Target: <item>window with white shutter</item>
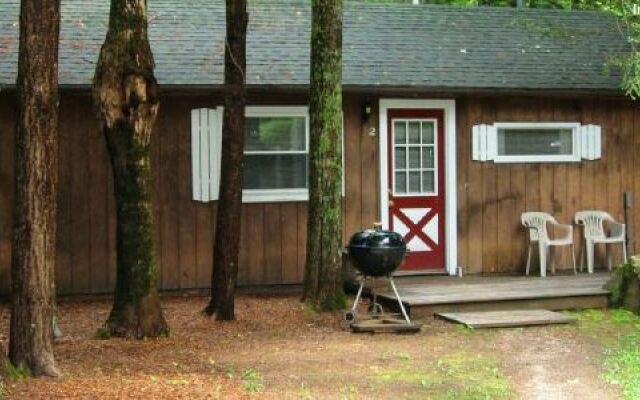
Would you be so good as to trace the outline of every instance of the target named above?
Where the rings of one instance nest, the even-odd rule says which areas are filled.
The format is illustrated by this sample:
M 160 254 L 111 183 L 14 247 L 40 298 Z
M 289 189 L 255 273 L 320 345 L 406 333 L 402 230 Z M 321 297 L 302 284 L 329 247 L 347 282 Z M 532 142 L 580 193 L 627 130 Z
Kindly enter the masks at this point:
M 208 202 L 217 200 L 219 191 L 222 137 L 222 106 L 215 109 L 195 109 L 191 111 L 192 176 L 193 196 L 193 200 L 203 202 Z
M 601 127 L 594 125 L 581 125 L 577 123 L 537 122 L 528 122 L 524 123 L 496 123 L 492 125 L 483 124 L 474 126 L 472 130 L 472 156 L 475 161 L 493 161 L 497 163 L 563 162 L 577 162 L 582 159 L 593 160 L 601 158 Z

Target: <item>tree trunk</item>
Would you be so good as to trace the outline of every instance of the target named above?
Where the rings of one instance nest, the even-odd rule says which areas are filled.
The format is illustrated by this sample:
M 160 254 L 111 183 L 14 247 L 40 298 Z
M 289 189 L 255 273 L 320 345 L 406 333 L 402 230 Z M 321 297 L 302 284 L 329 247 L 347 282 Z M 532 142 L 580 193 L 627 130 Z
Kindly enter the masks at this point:
M 20 39 L 17 86 L 18 90 L 19 112 L 16 133 L 15 168 L 15 198 L 12 257 L 12 310 L 10 328 L 9 358 L 15 367 L 27 369 L 35 376 L 60 376 L 54 361 L 52 340 L 53 336 L 52 325 L 55 306 L 54 269 L 56 234 L 56 202 L 58 162 L 58 47 L 60 12 L 59 0 L 22 0 L 20 18 Z
M 342 0 L 312 0 L 311 60 L 310 95 L 310 166 L 307 253 L 305 273 L 304 297 L 308 304 L 321 310 L 334 310 L 346 306 L 341 277 L 342 217 L 341 177 L 342 173 L 341 143 L 342 127 L 342 17 L 343 13 Z
M 226 0 L 226 9 L 225 84 L 225 105 L 223 119 L 222 158 L 220 192 L 217 213 L 214 249 L 214 262 L 212 278 L 211 300 L 204 312 L 218 320 L 235 320 L 234 309 L 235 288 L 237 281 L 239 245 L 240 240 L 242 196 L 245 108 L 246 100 L 245 78 L 246 66 L 246 35 L 248 19 L 246 8 L 246 0 Z
M 116 206 L 117 277 L 113 307 L 104 328 L 113 336 L 144 338 L 168 334 L 168 327 L 165 320 L 156 286 L 157 264 L 154 239 L 154 225 L 151 198 L 153 185 L 150 161 L 150 147 L 151 137 L 159 106 L 156 80 L 153 73 L 154 62 L 147 34 L 147 17 L 146 0 L 112 0 L 107 36 L 101 50 L 95 73 L 93 95 L 102 130 L 107 144 L 113 174 Z

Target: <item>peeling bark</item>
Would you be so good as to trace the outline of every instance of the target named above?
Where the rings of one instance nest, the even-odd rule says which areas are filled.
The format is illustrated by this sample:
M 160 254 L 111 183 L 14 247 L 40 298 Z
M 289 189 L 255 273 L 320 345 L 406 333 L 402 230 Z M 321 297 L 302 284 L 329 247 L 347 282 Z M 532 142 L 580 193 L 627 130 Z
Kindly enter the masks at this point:
M 17 80 L 19 112 L 16 133 L 15 168 L 15 197 L 12 257 L 12 309 L 10 327 L 9 360 L 18 368 L 28 370 L 33 376 L 59 376 L 54 359 L 52 340 L 53 336 L 52 325 L 55 307 L 54 268 L 56 233 L 56 203 L 58 160 L 57 152 L 58 142 L 58 47 L 60 12 L 60 5 L 58 0 L 22 0 L 20 15 L 20 43 Z
M 226 9 L 225 84 L 225 105 L 223 119 L 222 158 L 220 193 L 219 197 L 214 246 L 214 262 L 212 278 L 211 300 L 204 312 L 218 320 L 235 320 L 234 303 L 238 271 L 238 262 L 241 222 L 244 134 L 246 95 L 245 83 L 246 63 L 246 34 L 248 19 L 246 8 L 246 0 L 226 0 Z
M 153 185 L 150 158 L 150 143 L 159 105 L 156 80 L 154 76 L 154 61 L 147 34 L 147 13 L 146 0 L 112 0 L 107 36 L 100 53 L 94 78 L 93 95 L 102 131 L 106 140 L 113 174 L 116 204 L 117 276 L 113 307 L 105 326 L 110 335 L 135 338 L 154 337 L 168 334 L 168 327 L 165 320 L 156 286 L 157 266 L 154 238 L 154 225 L 151 198 Z
M 341 280 L 342 214 L 341 182 L 342 170 L 341 146 L 342 124 L 342 28 L 343 0 L 312 0 L 310 103 L 310 165 L 307 252 L 305 272 L 304 297 L 308 305 L 321 310 L 335 310 L 345 307 L 345 297 Z

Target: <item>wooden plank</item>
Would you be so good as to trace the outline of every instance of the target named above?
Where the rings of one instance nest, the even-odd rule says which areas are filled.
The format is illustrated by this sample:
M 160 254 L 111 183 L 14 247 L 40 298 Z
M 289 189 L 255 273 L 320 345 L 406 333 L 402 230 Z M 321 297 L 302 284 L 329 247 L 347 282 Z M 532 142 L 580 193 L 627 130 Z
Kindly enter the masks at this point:
M 159 120 L 156 124 L 156 135 L 161 137 L 159 165 L 162 165 L 161 181 L 158 196 L 162 205 L 161 213 L 162 217 L 161 224 L 161 255 L 162 259 L 161 288 L 165 290 L 180 288 L 180 222 L 181 208 L 177 190 L 180 180 L 185 179 L 180 174 L 178 153 L 176 149 L 179 145 L 180 136 L 186 136 L 188 132 L 179 132 L 171 128 L 170 124 L 164 120 L 161 112 Z M 188 115 L 183 117 L 188 118 Z
M 468 201 L 467 199 L 468 219 L 468 258 L 467 273 L 477 273 L 482 271 L 483 263 L 483 201 L 483 175 L 482 173 L 483 163 L 476 161 L 469 161 L 468 170 Z M 482 112 L 480 100 L 476 99 L 470 99 L 468 109 L 468 118 L 470 126 L 476 125 L 482 123 Z
M 0 293 L 4 294 L 8 294 L 10 290 L 12 232 L 12 228 L 14 173 L 14 152 L 15 120 L 14 116 L 16 111 L 13 105 L 13 101 L 14 97 L 4 93 L 0 93 L 0 210 Z
M 282 236 L 280 204 L 264 204 L 264 259 L 265 257 L 262 284 L 275 284 L 282 283 Z
M 463 98 L 458 101 L 456 105 L 457 113 L 456 118 L 457 120 L 456 125 L 458 132 L 456 133 L 457 145 L 456 153 L 458 158 L 457 159 L 457 215 L 458 263 L 467 272 L 469 264 L 469 218 L 468 207 L 469 183 L 468 179 L 469 175 L 469 165 L 471 158 L 471 132 L 472 128 L 468 116 L 468 108 L 469 102 L 468 98 Z
M 92 293 L 105 293 L 110 291 L 109 272 L 109 262 L 108 213 L 108 201 L 107 194 L 104 188 L 111 172 L 110 163 L 105 141 L 100 130 L 97 122 L 87 121 L 88 126 L 85 139 L 88 143 L 88 172 L 89 180 L 88 185 L 84 188 L 89 199 L 90 255 L 91 281 Z M 90 101 L 79 105 L 74 100 L 74 105 L 79 108 L 86 108 L 85 112 L 90 115 Z
M 512 166 L 508 164 L 496 164 L 495 170 L 497 175 L 496 190 L 496 202 L 497 210 L 496 223 L 497 227 L 495 268 L 497 272 L 504 272 L 513 270 L 512 257 L 511 259 L 514 239 L 521 230 L 518 217 L 514 215 L 515 204 L 511 186 L 511 182 Z M 495 116 L 495 121 L 509 121 L 514 114 L 513 105 L 515 101 L 513 98 L 506 101 L 510 106 L 501 105 L 496 107 Z
M 361 224 L 365 227 L 371 227 L 373 223 L 379 220 L 378 191 L 379 184 L 378 165 L 378 136 L 371 136 L 367 134 L 361 134 L 360 147 L 361 180 L 360 184 L 361 198 Z M 378 105 L 377 102 L 373 108 L 371 119 L 371 123 L 377 126 Z
M 281 283 L 286 284 L 291 284 L 300 283 L 298 280 L 298 220 L 297 203 L 281 203 L 281 229 L 282 235 L 281 250 L 282 279 Z
M 166 106 L 170 111 L 165 113 L 166 124 L 172 126 L 173 151 L 177 154 L 177 163 L 171 166 L 177 170 L 180 177 L 173 188 L 173 196 L 177 197 L 177 205 L 180 211 L 178 222 L 179 236 L 179 245 L 180 288 L 196 288 L 198 275 L 196 257 L 197 251 L 196 230 L 196 221 L 197 203 L 192 200 L 193 192 L 190 177 L 192 166 L 190 128 L 191 121 L 189 108 L 175 101 L 170 101 Z M 202 167 L 209 167 L 208 162 L 202 162 Z M 201 161 L 207 159 L 201 152 Z M 208 197 L 203 194 L 204 199 Z
M 262 283 L 264 277 L 263 272 L 265 269 L 264 244 L 264 213 L 262 204 L 246 204 L 244 205 L 248 210 L 247 221 L 251 221 L 248 225 L 248 238 L 250 238 L 250 251 L 248 259 L 248 265 L 249 269 L 248 274 L 247 284 L 253 285 Z
M 241 231 L 239 255 L 238 276 L 238 284 L 242 286 L 249 284 L 250 260 L 250 254 L 253 250 L 253 239 L 250 234 L 250 229 L 253 222 L 250 220 L 249 209 L 245 203 L 242 207 L 241 216 L 242 220 L 241 227 Z M 214 217 L 213 223 L 215 227 L 215 214 L 217 211 L 215 209 L 213 219 Z
M 72 212 L 70 242 L 72 266 L 72 292 L 77 293 L 91 293 L 92 277 L 90 263 L 91 244 L 89 191 L 86 189 L 91 186 L 89 171 L 89 163 L 93 161 L 88 158 L 89 149 L 87 140 L 89 127 L 86 120 L 81 112 L 74 112 L 71 117 L 70 133 L 71 153 L 71 164 L 70 205 Z
M 484 162 L 482 169 L 483 173 L 482 188 L 483 192 L 482 211 L 482 237 L 483 235 L 482 247 L 483 259 L 482 272 L 498 272 L 497 265 L 500 256 L 498 252 L 499 247 L 498 240 L 498 232 L 501 226 L 498 217 L 498 170 L 496 164 L 492 162 Z M 491 124 L 495 122 L 496 114 L 495 115 L 496 105 L 494 100 L 483 102 L 482 116 L 483 122 L 487 124 Z
M 195 287 L 200 288 L 208 288 L 211 284 L 211 278 L 213 263 L 213 243 L 215 235 L 215 221 L 213 217 L 217 203 L 194 204 L 196 211 L 195 223 L 196 225 L 196 231 L 194 240 L 196 245 L 196 274 Z
M 533 310 L 513 310 L 495 311 L 473 312 L 449 313 L 437 313 L 436 315 L 445 320 L 461 324 L 471 328 L 487 328 L 510 327 L 561 324 L 576 323 L 576 318 L 555 312 L 541 309 L 535 309 Z
M 298 269 L 297 280 L 302 283 L 304 279 L 304 273 L 306 260 L 307 236 L 308 213 L 307 211 L 308 207 L 307 203 L 298 203 L 297 207 L 298 211 L 297 226 L 298 248 Z
M 362 228 L 361 197 L 362 197 L 361 184 L 361 171 L 362 165 L 360 161 L 360 139 L 362 135 L 360 121 L 358 114 L 360 98 L 353 96 L 345 96 L 344 108 L 345 122 L 345 135 L 344 139 L 345 163 L 345 232 L 348 234 L 358 231 Z

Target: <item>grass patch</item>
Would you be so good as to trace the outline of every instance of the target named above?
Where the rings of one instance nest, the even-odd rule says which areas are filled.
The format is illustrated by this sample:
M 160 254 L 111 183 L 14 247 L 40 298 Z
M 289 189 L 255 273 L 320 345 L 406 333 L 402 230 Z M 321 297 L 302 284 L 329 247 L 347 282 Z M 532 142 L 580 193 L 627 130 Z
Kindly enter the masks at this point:
M 243 388 L 248 392 L 253 393 L 257 393 L 261 391 L 263 387 L 263 379 L 261 374 L 256 370 L 252 368 L 248 368 L 243 371 L 242 377 L 243 383 Z
M 626 310 L 617 309 L 605 312 L 598 310 L 589 310 L 570 313 L 578 318 L 579 323 L 578 328 L 582 333 L 586 334 L 600 343 L 605 347 L 604 378 L 608 383 L 621 387 L 625 399 L 640 399 L 640 317 Z
M 497 362 L 493 359 L 485 356 L 463 352 L 458 352 L 440 359 L 423 367 L 415 366 L 410 368 L 404 367 L 392 369 L 381 369 L 378 373 L 378 380 L 386 384 L 393 383 L 401 383 L 414 386 L 424 391 L 424 395 L 431 399 L 459 399 L 463 400 L 488 399 L 510 399 L 515 397 L 509 386 L 507 381 L 499 369 Z
M 19 380 L 27 378 L 31 376 L 30 370 L 26 367 L 17 367 L 7 359 L 4 364 L 4 374 L 9 378 L 13 380 Z

